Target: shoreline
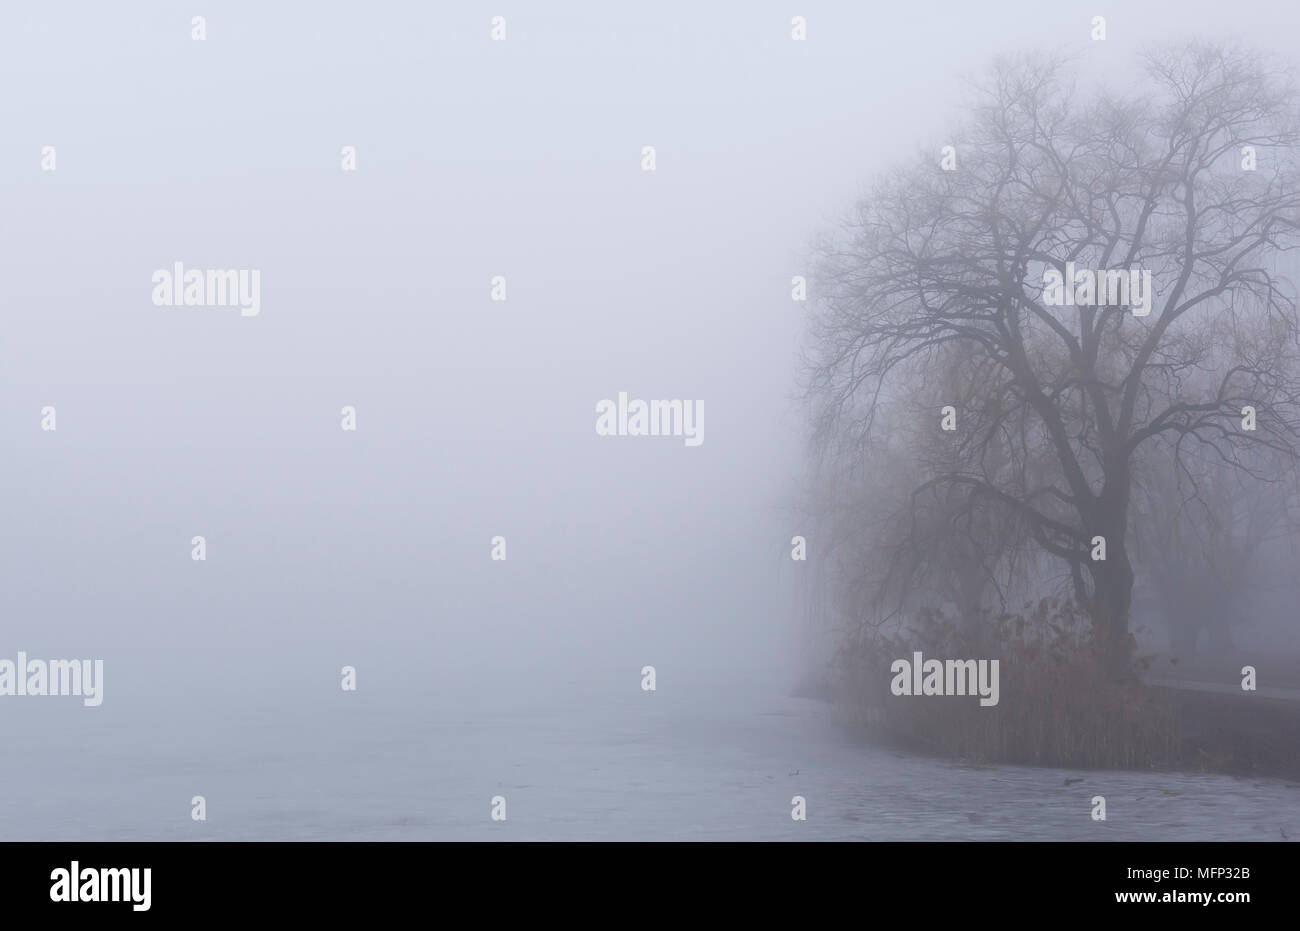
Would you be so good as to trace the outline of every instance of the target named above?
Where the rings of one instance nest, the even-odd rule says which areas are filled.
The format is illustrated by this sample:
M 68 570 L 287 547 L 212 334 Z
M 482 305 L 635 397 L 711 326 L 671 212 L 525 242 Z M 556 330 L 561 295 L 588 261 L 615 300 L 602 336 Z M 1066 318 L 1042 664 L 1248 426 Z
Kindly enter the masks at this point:
M 1152 684 L 1148 687 L 1171 696 L 1178 709 L 1184 762 L 1202 771 L 1244 776 L 1277 778 L 1300 783 L 1300 702 L 1253 693 L 1205 691 Z
M 833 698 L 821 689 L 802 687 L 790 696 L 825 703 L 840 726 L 855 733 L 871 745 L 898 750 L 930 759 L 974 765 L 1011 766 L 1091 772 L 1154 772 L 1221 775 L 1279 780 L 1300 786 L 1300 702 L 1253 693 L 1232 693 L 1150 683 L 1146 687 L 1169 698 L 1178 713 L 1180 756 L 1167 765 L 1148 768 L 1100 767 L 1093 768 L 1061 763 L 1033 763 L 1009 760 L 972 761 L 930 747 L 922 734 L 911 740 L 892 740 L 870 732 L 865 726 L 844 720 Z

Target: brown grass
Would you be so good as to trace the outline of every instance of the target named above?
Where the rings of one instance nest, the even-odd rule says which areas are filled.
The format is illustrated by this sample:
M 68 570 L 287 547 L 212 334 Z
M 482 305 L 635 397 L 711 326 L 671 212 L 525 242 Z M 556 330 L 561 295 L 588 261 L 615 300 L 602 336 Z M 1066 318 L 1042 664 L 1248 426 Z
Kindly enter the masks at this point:
M 1045 599 L 1022 614 L 1004 614 L 985 626 L 981 644 L 968 643 L 955 624 L 937 612 L 920 613 L 904 630 L 891 636 L 872 630 L 841 649 L 831 669 L 836 703 L 845 719 L 879 739 L 908 749 L 975 762 L 1039 765 L 1075 768 L 1152 768 L 1178 765 L 1181 745 L 1178 714 L 1169 696 L 1136 683 L 1119 685 L 1106 676 L 1093 643 L 1088 617 L 1067 600 Z M 894 696 L 890 690 L 890 663 L 920 650 L 927 659 L 999 659 L 1000 699 L 997 706 L 981 707 L 977 698 L 968 696 Z

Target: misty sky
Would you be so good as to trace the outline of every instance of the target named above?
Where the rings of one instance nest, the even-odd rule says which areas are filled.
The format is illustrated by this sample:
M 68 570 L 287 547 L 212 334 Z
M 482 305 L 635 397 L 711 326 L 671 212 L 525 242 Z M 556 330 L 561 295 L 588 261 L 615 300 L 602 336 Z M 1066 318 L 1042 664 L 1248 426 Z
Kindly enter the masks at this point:
M 798 663 L 788 507 L 797 492 L 802 432 L 795 395 L 802 308 L 789 297 L 812 238 L 882 169 L 944 144 L 943 125 L 958 115 L 965 81 L 1003 50 L 1060 51 L 1123 88 L 1140 47 L 1191 37 L 1242 39 L 1290 53 L 1300 15 L 1295 3 L 1177 3 L 851 4 L 847 3 L 605 4 L 246 3 L 6 4 L 0 38 L 4 141 L 0 148 L 0 445 L 7 491 L 0 499 L 0 655 L 117 656 L 140 676 L 189 656 L 186 684 L 219 688 L 238 676 L 238 657 L 287 681 L 335 685 L 340 664 L 357 663 L 363 685 L 435 673 L 480 689 L 522 674 L 539 690 L 604 682 L 636 690 L 642 664 L 657 665 L 660 688 L 762 679 L 784 687 Z M 152 305 L 150 274 L 178 260 L 191 267 L 261 269 L 261 313 Z M 625 390 L 634 397 L 703 400 L 706 441 L 596 436 L 595 403 Z M 109 666 L 105 701 L 141 686 Z M 1107 16 L 1108 41 L 1088 40 L 1091 16 Z M 339 430 L 341 406 L 358 408 L 358 432 Z M 791 16 L 808 17 L 808 41 L 790 41 Z M 491 15 L 507 17 L 507 41 L 489 41 Z M 191 41 L 189 17 L 207 16 L 208 40 Z M 339 170 L 343 145 L 357 146 L 359 170 Z M 508 539 L 507 562 L 489 560 L 491 536 Z M 508 301 L 489 300 L 492 276 L 508 278 Z M 657 172 L 640 171 L 641 146 L 657 147 Z M 190 561 L 190 538 L 207 537 L 208 561 Z M 40 409 L 57 407 L 58 432 L 41 432 Z M 57 147 L 57 171 L 39 170 L 43 145 Z

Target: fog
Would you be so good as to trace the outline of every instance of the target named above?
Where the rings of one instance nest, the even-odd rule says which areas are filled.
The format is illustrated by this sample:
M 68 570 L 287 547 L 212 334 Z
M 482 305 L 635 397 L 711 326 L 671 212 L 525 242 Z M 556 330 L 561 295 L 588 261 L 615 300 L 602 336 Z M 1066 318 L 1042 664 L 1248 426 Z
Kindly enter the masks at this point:
M 819 655 L 809 641 L 791 537 L 800 532 L 807 430 L 798 386 L 805 305 L 791 300 L 791 277 L 809 274 L 811 245 L 884 168 L 941 146 L 970 76 L 1002 51 L 1035 49 L 1080 57 L 1083 72 L 1122 81 L 1141 47 L 1189 36 L 1238 36 L 1262 48 L 1290 49 L 1298 12 L 1282 0 L 1241 8 L 1180 0 L 1105 11 L 1090 3 L 912 4 L 807 3 L 458 5 L 229 2 L 191 11 L 171 3 L 10 5 L 0 37 L 5 145 L 0 146 L 0 428 L 7 493 L 0 497 L 0 656 L 105 657 L 105 705 L 121 744 L 170 741 L 159 713 L 215 728 L 235 706 L 341 708 L 340 667 L 355 666 L 361 701 L 417 695 L 441 718 L 484 703 L 522 709 L 567 696 L 587 704 L 689 696 L 699 707 L 787 695 Z M 151 274 L 173 265 L 261 270 L 260 312 L 153 304 Z M 620 395 L 702 401 L 704 438 L 598 436 L 595 404 Z M 81 704 L 38 711 L 29 703 L 0 708 L 12 734 L 84 716 Z M 1088 21 L 1107 13 L 1108 40 L 1089 42 Z M 808 41 L 790 41 L 793 15 L 807 17 Z M 207 40 L 191 40 L 191 15 L 207 16 Z M 57 171 L 40 171 L 42 146 L 57 148 Z M 507 18 L 507 41 L 491 41 L 491 16 Z M 643 666 L 656 667 L 657 693 L 642 694 Z M 340 171 L 341 147 L 355 146 L 357 170 Z M 356 408 L 356 431 L 339 429 L 344 406 Z M 655 146 L 656 170 L 642 171 L 642 146 Z M 44 407 L 57 409 L 57 431 L 41 430 Z M 505 276 L 508 299 L 492 300 L 493 277 Z M 193 536 L 206 538 L 206 560 L 191 559 Z M 507 559 L 491 559 L 493 537 L 505 537 Z

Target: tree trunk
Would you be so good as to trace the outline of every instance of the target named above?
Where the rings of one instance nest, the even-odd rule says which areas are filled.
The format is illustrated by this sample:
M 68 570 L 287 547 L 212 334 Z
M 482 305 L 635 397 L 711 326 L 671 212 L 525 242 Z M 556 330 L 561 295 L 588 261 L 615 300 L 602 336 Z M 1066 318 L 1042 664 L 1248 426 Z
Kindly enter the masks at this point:
M 1089 568 L 1094 583 L 1091 608 L 1094 638 L 1100 650 L 1102 661 L 1109 676 L 1116 681 L 1127 682 L 1135 678 L 1132 664 L 1133 646 L 1129 625 L 1135 576 L 1126 550 L 1128 473 L 1122 466 L 1115 466 L 1106 483 L 1114 492 L 1103 489 L 1094 524 L 1106 541 L 1106 559 L 1091 562 Z
M 1100 648 L 1104 665 L 1111 677 L 1118 681 L 1127 681 L 1133 677 L 1131 663 L 1133 650 L 1129 627 L 1134 573 L 1122 544 L 1108 552 L 1106 561 L 1093 564 L 1091 572 L 1094 582 L 1092 606 L 1094 636 Z

